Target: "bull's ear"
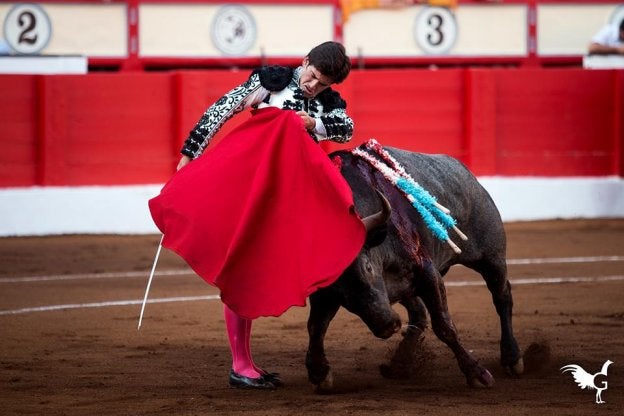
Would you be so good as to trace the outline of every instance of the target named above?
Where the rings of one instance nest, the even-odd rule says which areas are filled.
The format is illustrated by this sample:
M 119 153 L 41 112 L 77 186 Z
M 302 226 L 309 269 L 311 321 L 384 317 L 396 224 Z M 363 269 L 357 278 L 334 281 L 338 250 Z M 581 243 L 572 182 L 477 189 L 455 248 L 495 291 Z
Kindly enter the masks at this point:
M 368 232 L 366 238 L 365 243 L 365 247 L 370 248 L 377 246 L 383 243 L 387 236 L 387 225 L 377 226 L 376 228 Z

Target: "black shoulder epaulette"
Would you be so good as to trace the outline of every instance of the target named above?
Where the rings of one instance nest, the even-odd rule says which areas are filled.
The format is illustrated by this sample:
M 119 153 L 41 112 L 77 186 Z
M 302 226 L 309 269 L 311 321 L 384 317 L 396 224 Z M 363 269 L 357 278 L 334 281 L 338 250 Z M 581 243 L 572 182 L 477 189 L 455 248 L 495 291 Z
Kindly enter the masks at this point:
M 274 92 L 280 91 L 287 87 L 292 78 L 294 70 L 292 68 L 275 65 L 270 66 L 266 66 L 255 69 L 252 73 L 252 75 L 258 73 L 261 85 L 269 91 Z
M 329 112 L 335 109 L 346 109 L 347 105 L 345 101 L 341 97 L 339 93 L 329 88 L 320 93 L 317 97 L 323 106 L 324 112 Z

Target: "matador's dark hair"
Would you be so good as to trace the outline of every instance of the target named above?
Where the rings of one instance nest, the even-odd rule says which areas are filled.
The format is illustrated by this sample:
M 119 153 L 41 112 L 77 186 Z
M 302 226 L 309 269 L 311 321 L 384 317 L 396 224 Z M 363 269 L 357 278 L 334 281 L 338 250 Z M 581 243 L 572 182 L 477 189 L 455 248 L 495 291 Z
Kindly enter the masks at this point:
M 309 63 L 315 67 L 324 75 L 332 79 L 334 83 L 340 83 L 346 79 L 351 69 L 351 63 L 350 59 L 347 55 L 344 46 L 338 42 L 328 41 L 317 46 L 312 49 L 307 56 Z

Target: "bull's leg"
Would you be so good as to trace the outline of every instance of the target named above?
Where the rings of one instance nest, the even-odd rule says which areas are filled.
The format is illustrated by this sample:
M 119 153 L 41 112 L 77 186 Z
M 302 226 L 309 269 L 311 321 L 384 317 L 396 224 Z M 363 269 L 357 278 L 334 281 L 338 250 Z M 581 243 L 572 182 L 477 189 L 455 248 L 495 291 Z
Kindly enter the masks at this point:
M 425 307 L 422 301 L 419 297 L 413 297 L 400 303 L 406 308 L 408 315 L 408 323 L 407 328 L 402 332 L 403 337 L 396 350 L 389 364 L 381 364 L 380 369 L 381 373 L 384 377 L 392 379 L 405 379 L 409 378 L 414 367 L 414 355 L 417 350 L 421 348 L 424 337 L 424 332 L 427 326 L 427 316 Z
M 501 364 L 509 374 L 516 375 L 522 374 L 524 369 L 522 356 L 516 340 L 513 334 L 512 321 L 512 316 L 513 300 L 511 290 L 511 285 L 507 278 L 506 260 L 497 258 L 496 260 L 485 259 L 470 267 L 482 275 L 492 296 L 493 302 L 500 319 L 501 333 L 500 347 L 501 359 Z
M 409 334 L 413 334 L 420 338 L 422 334 L 428 325 L 426 309 L 422 300 L 418 297 L 411 297 L 409 300 L 400 302 L 406 309 L 408 313 L 408 325 L 404 335 Z
M 432 264 L 430 263 L 425 266 L 423 270 L 416 270 L 415 281 L 417 292 L 424 302 L 430 315 L 431 319 L 432 328 L 437 337 L 446 344 L 447 344 L 454 354 L 461 370 L 464 374 L 469 385 L 474 387 L 485 386 L 489 387 L 494 384 L 494 379 L 489 371 L 478 363 L 476 359 L 461 345 L 457 331 L 448 311 L 447 299 L 444 284 L 441 276 Z
M 321 289 L 310 296 L 310 312 L 307 325 L 309 337 L 309 344 L 306 359 L 306 366 L 310 382 L 316 386 L 316 391 L 320 393 L 330 391 L 333 386 L 333 378 L 328 360 L 326 358 L 324 347 L 324 339 L 330 323 L 335 316 L 340 307 L 340 301 Z

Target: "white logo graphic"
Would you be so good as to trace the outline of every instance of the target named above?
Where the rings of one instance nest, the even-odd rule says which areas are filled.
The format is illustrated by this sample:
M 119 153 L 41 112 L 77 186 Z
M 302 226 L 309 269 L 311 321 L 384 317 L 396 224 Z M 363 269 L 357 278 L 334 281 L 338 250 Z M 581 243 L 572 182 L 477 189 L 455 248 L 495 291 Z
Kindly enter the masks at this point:
M 581 367 L 578 365 L 573 364 L 567 365 L 561 368 L 562 373 L 569 371 L 571 372 L 575 381 L 582 390 L 586 388 L 589 390 L 596 389 L 596 402 L 598 405 L 606 402 L 602 400 L 601 395 L 602 391 L 607 389 L 607 383 L 606 379 L 608 366 L 614 362 L 607 360 L 603 365 L 601 371 L 593 375 L 587 372 Z M 596 384 L 596 383 L 602 381 L 600 386 Z M 598 380 L 601 378 L 605 378 L 605 380 Z

